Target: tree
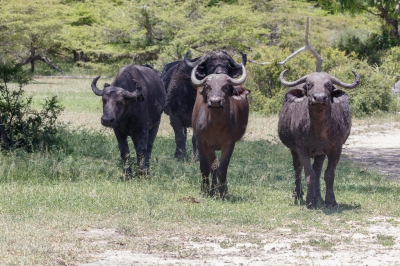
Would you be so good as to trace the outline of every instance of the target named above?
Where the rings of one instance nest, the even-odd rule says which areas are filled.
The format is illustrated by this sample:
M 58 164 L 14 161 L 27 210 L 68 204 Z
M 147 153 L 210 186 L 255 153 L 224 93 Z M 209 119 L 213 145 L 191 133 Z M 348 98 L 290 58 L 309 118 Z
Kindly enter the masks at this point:
M 356 14 L 366 12 L 374 15 L 380 17 L 389 28 L 391 35 L 400 43 L 399 23 L 400 15 L 400 0 L 318 0 L 318 4 L 322 6 L 326 10 L 328 10 L 333 13 L 340 12 L 349 12 L 352 14 Z
M 1 9 L 0 25 L 1 29 L 0 52 L 6 56 L 2 58 L 3 63 L 16 61 L 23 65 L 26 64 L 31 64 L 31 71 L 35 72 L 35 62 L 39 60 L 45 63 L 56 70 L 62 71 L 50 58 L 51 54 L 55 51 L 57 33 L 62 29 L 63 21 L 63 13 L 65 9 L 59 4 L 52 0 L 42 1 L 35 0 L 31 1 L 8 1 L 2 2 Z

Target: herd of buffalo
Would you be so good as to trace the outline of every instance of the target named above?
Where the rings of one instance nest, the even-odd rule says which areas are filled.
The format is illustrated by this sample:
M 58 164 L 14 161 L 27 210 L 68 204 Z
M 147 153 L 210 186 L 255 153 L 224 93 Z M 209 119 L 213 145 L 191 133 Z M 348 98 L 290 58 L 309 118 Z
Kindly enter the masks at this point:
M 249 105 L 247 95 L 251 92 L 242 86 L 247 76 L 245 65 L 247 60 L 246 55 L 242 53 L 242 62 L 238 63 L 225 51 L 211 51 L 196 59 L 188 59 L 188 53 L 180 60 L 166 64 L 161 74 L 149 65 L 129 65 L 122 68 L 111 84 L 105 84 L 103 90 L 99 89 L 96 84 L 100 77 L 96 77 L 91 84 L 92 89 L 95 94 L 102 97 L 103 105 L 102 125 L 113 129 L 118 142 L 121 157 L 124 163 L 125 176 L 131 177 L 130 154 L 127 140 L 128 136 L 132 139 L 136 153 L 136 175 L 148 174 L 150 156 L 163 111 L 168 115 L 174 132 L 176 145 L 175 158 L 180 159 L 188 156 L 186 148 L 187 128 L 193 127 L 193 158 L 200 161 L 200 169 L 202 176 L 201 192 L 212 196 L 216 194 L 223 199 L 227 193 L 227 170 L 236 142 L 242 138 L 247 126 L 249 114 Z M 351 118 L 348 94 L 335 86 L 348 89 L 355 88 L 360 82 L 360 76 L 354 72 L 355 82 L 347 84 L 324 72 L 314 72 L 292 82 L 284 80 L 285 69 L 280 76 L 281 83 L 289 88 L 285 96 L 278 124 L 278 131 L 281 142 L 291 150 L 295 175 L 295 187 L 292 198 L 302 199 L 301 173 L 304 167 L 307 184 L 306 206 L 314 210 L 320 200 L 329 208 L 337 207 L 333 187 L 335 172 L 342 150 L 342 146 L 350 134 Z M 326 187 L 325 201 L 321 198 L 320 179 L 324 160 L 328 156 L 328 164 L 324 176 Z M 221 157 L 218 161 L 215 150 L 221 150 Z M 209 177 L 212 173 L 212 182 L 210 186 Z M 313 164 L 309 161 L 314 158 Z

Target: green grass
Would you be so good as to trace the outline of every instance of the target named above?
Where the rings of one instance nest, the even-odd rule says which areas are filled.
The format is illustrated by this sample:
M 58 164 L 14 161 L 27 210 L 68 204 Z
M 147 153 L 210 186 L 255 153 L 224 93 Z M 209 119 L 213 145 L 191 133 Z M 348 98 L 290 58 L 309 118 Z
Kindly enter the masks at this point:
M 395 245 L 395 238 L 393 236 L 378 234 L 377 236 L 377 240 L 378 244 L 385 246 L 391 246 Z
M 115 228 L 125 234 L 142 236 L 160 231 L 178 231 L 190 234 L 227 234 L 234 230 L 256 231 L 291 228 L 294 233 L 316 228 L 328 234 L 349 227 L 344 221 L 351 220 L 362 226 L 369 216 L 399 217 L 399 210 L 394 203 L 400 200 L 400 188 L 398 184 L 387 180 L 380 174 L 359 168 L 349 161 L 339 163 L 335 188 L 339 209 L 334 211 L 322 207 L 315 211 L 308 211 L 304 204 L 296 205 L 290 198 L 294 183 L 289 151 L 280 144 L 271 144 L 266 141 L 240 141 L 236 148 L 228 171 L 229 195 L 226 202 L 200 196 L 200 175 L 198 163 L 176 161 L 172 158 L 174 147 L 173 138 L 157 138 L 151 163 L 152 176 L 127 182 L 121 181 L 122 169 L 115 140 L 108 134 L 84 132 L 63 132 L 65 141 L 63 149 L 31 154 L 20 151 L 7 155 L 1 155 L 0 202 L 0 261 L 12 264 L 51 264 L 57 258 L 72 261 L 82 261 L 91 247 L 75 234 L 87 228 Z M 323 239 L 311 239 L 307 244 L 327 249 L 335 245 Z M 378 242 L 385 246 L 391 240 L 378 237 Z M 194 197 L 198 203 L 182 200 L 189 197 Z M 228 247 L 229 243 L 222 242 L 221 247 Z

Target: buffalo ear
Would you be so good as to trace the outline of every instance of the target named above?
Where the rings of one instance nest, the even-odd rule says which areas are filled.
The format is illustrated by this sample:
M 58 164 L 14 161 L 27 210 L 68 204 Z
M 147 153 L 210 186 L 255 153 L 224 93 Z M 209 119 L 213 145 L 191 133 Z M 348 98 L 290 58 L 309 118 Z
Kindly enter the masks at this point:
M 231 78 L 236 78 L 243 74 L 243 72 L 242 67 L 232 67 L 234 68 L 230 69 L 230 74 L 229 76 L 233 77 Z
M 291 88 L 293 89 L 288 89 L 290 90 L 286 93 L 285 100 L 291 102 L 300 102 L 304 100 L 306 95 L 305 90 L 301 88 Z
M 339 103 L 344 102 L 349 100 L 349 96 L 348 95 L 345 91 L 338 89 L 337 90 L 334 86 L 333 89 L 331 93 L 331 102 L 335 103 Z
M 246 98 L 247 96 L 251 91 L 245 88 L 241 87 L 234 87 L 233 89 L 233 93 L 232 97 L 236 100 L 242 100 Z
M 110 84 L 106 83 L 104 85 L 104 89 L 110 86 Z

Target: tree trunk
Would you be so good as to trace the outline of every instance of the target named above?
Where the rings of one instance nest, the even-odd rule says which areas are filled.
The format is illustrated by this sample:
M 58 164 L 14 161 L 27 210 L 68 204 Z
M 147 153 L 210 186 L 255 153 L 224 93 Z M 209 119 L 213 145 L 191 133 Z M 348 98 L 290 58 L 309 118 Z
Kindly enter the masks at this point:
M 391 31 L 394 37 L 399 41 L 400 41 L 400 37 L 398 23 L 399 23 L 398 20 L 390 18 L 389 13 L 387 9 L 381 5 L 377 8 L 380 12 L 380 17 L 383 18 L 386 24 L 393 27 L 393 30 Z

